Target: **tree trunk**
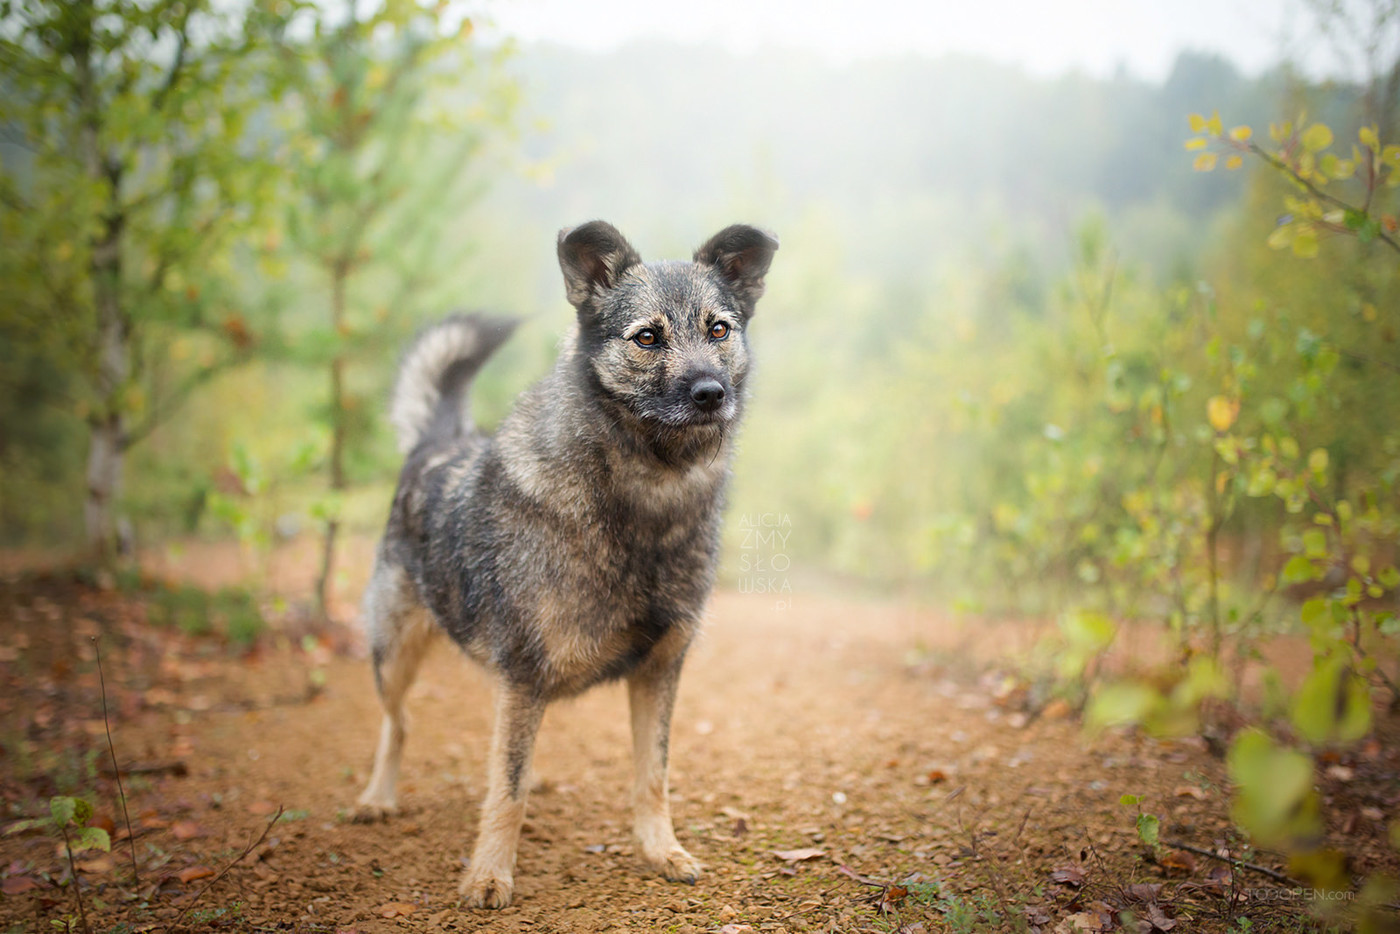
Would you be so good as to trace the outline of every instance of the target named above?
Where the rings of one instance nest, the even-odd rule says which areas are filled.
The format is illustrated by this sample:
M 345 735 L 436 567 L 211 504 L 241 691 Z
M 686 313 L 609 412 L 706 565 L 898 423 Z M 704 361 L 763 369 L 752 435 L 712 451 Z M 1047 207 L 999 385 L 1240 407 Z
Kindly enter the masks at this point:
M 129 350 L 130 326 L 122 307 L 121 286 L 124 219 L 120 201 L 121 163 L 106 156 L 99 135 L 102 113 L 96 90 L 91 59 L 91 9 L 84 34 L 75 45 L 74 54 L 83 119 L 80 137 L 85 170 L 90 179 L 107 187 L 108 207 L 100 234 L 94 242 L 89 270 L 92 278 L 97 330 L 95 345 L 96 370 L 94 384 L 98 410 L 88 419 L 91 430 L 84 503 L 84 514 L 87 544 L 91 556 L 102 566 L 109 566 L 119 553 L 116 512 L 121 486 L 126 439 L 122 398 L 130 371 Z
M 344 374 L 345 360 L 343 351 L 338 351 L 331 361 L 331 387 L 330 410 L 332 437 L 329 459 L 330 488 L 333 493 L 340 493 L 347 487 L 344 468 L 345 440 Z M 318 610 L 323 619 L 329 619 L 335 558 L 336 542 L 340 526 L 338 514 L 333 512 L 327 522 L 324 535 L 321 567 L 316 587 Z M 332 266 L 332 285 L 331 308 L 332 326 L 338 340 L 343 335 L 346 299 L 346 287 L 349 271 L 348 263 L 341 261 Z

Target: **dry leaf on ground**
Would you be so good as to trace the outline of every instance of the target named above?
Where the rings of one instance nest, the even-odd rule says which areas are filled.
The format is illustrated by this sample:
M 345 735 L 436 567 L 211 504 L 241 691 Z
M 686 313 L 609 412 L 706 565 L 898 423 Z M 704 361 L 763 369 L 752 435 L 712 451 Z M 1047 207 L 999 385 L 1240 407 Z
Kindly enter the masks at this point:
M 798 849 L 779 851 L 774 851 L 773 855 L 779 859 L 788 862 L 796 862 L 814 859 L 822 857 L 826 855 L 826 851 L 816 848 L 804 848 Z
M 379 907 L 375 912 L 383 918 L 390 918 L 405 917 L 412 914 L 416 910 L 417 906 L 411 903 L 403 902 L 390 902 Z

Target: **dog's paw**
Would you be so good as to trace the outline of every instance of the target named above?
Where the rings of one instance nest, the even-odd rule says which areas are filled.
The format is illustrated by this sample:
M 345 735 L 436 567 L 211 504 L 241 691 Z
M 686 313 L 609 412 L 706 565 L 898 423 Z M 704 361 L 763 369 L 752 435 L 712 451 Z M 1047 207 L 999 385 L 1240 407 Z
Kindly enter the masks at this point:
M 651 858 L 647 861 L 668 881 L 695 884 L 701 873 L 700 863 L 683 848 L 677 845 L 658 858 Z
M 361 796 L 352 817 L 354 823 L 375 823 L 386 820 L 398 813 L 398 808 L 395 802 L 371 799 Z
M 470 870 L 458 888 L 463 902 L 470 907 L 488 909 L 501 909 L 510 905 L 513 895 L 513 880 L 511 876 L 487 872 L 477 873 Z

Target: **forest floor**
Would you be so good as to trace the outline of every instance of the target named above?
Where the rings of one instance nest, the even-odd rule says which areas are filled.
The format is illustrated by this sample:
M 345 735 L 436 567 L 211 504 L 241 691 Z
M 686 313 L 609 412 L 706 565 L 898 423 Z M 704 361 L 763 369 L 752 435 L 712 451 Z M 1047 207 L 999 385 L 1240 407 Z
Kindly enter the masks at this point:
M 1326 930 L 1309 919 L 1324 895 L 1208 856 L 1212 851 L 1286 874 L 1276 854 L 1244 850 L 1230 828 L 1226 765 L 1199 740 L 1159 741 L 1129 729 L 1090 735 L 1065 702 L 1041 697 L 994 660 L 1035 635 L 1028 624 L 964 624 L 925 610 L 808 593 L 758 596 L 718 592 L 683 678 L 671 745 L 673 810 L 680 840 L 706 867 L 697 885 L 668 884 L 638 866 L 629 835 L 630 744 L 625 691 L 614 684 L 549 708 L 536 749 L 536 783 L 519 852 L 514 905 L 495 914 L 457 907 L 457 887 L 481 800 L 491 705 L 488 677 L 444 646 L 429 660 L 412 696 L 400 816 L 371 826 L 349 819 L 371 761 L 379 713 L 368 664 L 354 626 L 314 627 L 291 614 L 246 646 L 200 628 L 201 612 L 226 629 L 240 611 L 215 601 L 182 609 L 155 585 L 97 588 L 65 574 L 0 568 L 0 795 L 5 825 L 44 814 L 53 794 L 85 794 L 115 845 L 76 855 L 77 893 L 62 842 L 36 828 L 0 836 L 0 929 L 39 932 L 67 919 L 80 931 L 78 893 L 93 931 L 558 932 L 1034 932 Z M 1400 874 L 1385 824 L 1400 808 L 1400 730 L 1382 720 L 1379 738 L 1326 761 L 1319 775 L 1330 844 L 1347 851 L 1354 875 Z M 215 585 L 238 575 L 230 550 L 209 549 L 161 570 Z M 1136 794 L 1173 844 L 1155 853 L 1139 841 L 1124 794 Z M 123 774 L 126 813 L 112 773 L 103 685 L 112 740 Z

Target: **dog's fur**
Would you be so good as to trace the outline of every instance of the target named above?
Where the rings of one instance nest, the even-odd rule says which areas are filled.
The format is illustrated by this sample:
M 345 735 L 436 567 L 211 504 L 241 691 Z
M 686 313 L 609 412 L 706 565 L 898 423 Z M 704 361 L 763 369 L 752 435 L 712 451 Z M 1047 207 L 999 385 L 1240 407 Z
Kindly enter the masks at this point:
M 404 735 L 403 699 L 430 642 L 441 631 L 497 676 L 497 701 L 486 794 L 475 848 L 461 890 L 467 904 L 494 909 L 509 904 L 535 734 L 546 704 L 611 679 L 628 679 L 635 761 L 634 826 L 641 858 L 671 880 L 695 881 L 700 865 L 677 843 L 669 812 L 667 761 L 670 722 L 679 672 L 715 577 L 721 504 L 733 429 L 740 415 L 750 366 L 745 332 L 778 242 L 765 232 L 743 225 L 728 226 L 697 251 L 692 262 L 645 263 L 612 225 L 596 221 L 560 233 L 557 251 L 577 323 L 551 374 L 524 394 L 493 438 L 477 432 L 465 410 L 467 387 L 483 362 L 509 335 L 513 323 L 473 316 L 450 317 L 422 334 L 403 360 L 390 410 L 406 460 L 364 603 L 375 676 L 385 713 L 372 776 L 360 799 L 360 816 L 374 818 L 393 812 Z

